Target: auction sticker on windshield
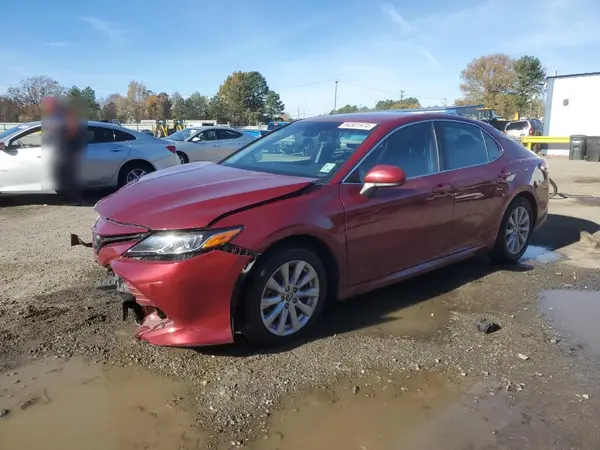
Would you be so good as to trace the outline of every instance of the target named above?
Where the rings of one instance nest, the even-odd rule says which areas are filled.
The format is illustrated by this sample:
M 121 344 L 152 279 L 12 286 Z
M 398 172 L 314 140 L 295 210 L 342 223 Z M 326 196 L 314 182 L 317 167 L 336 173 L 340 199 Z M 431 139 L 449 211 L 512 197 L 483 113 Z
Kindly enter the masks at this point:
M 341 129 L 353 129 L 366 130 L 370 130 L 377 126 L 377 124 L 371 123 L 350 122 L 346 122 L 341 124 L 338 128 Z
M 320 172 L 327 173 L 328 173 L 337 165 L 334 163 L 326 163 L 320 170 Z

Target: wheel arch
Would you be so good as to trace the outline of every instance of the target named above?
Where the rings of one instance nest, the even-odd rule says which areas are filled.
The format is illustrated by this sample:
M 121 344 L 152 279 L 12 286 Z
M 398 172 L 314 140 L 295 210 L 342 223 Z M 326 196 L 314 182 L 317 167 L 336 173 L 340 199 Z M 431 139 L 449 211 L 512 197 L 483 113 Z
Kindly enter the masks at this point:
M 319 257 L 324 264 L 327 276 L 327 296 L 328 302 L 336 299 L 339 293 L 340 265 L 332 249 L 325 241 L 314 235 L 310 234 L 297 234 L 287 236 L 273 242 L 261 253 L 256 258 L 251 261 L 250 269 L 245 273 L 240 274 L 234 288 L 234 292 L 231 304 L 231 311 L 232 329 L 234 333 L 239 328 L 235 325 L 242 323 L 245 313 L 245 304 L 243 301 L 243 293 L 250 274 L 260 262 L 264 260 L 277 251 L 283 248 L 294 246 L 311 250 Z
M 123 172 L 128 166 L 132 166 L 136 164 L 145 165 L 150 166 L 153 172 L 157 170 L 155 166 L 150 162 L 144 159 L 139 158 L 135 158 L 130 160 L 125 160 L 121 165 L 116 173 L 116 184 L 119 185 Z

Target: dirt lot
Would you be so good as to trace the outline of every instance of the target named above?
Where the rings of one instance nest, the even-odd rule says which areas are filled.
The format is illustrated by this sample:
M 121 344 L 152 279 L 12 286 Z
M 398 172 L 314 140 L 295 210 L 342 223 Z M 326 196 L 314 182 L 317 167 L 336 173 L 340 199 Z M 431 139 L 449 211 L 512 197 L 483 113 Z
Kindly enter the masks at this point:
M 597 233 L 600 229 L 600 164 L 551 159 L 551 172 L 565 198 L 552 199 L 549 222 L 535 236 L 527 260 L 515 267 L 497 267 L 480 257 L 332 307 L 313 339 L 288 348 L 261 354 L 242 342 L 235 345 L 194 351 L 156 348 L 132 339 L 133 324 L 122 322 L 118 300 L 91 288 L 101 274 L 87 248 L 69 248 L 69 232 L 87 235 L 96 214 L 89 208 L 42 204 L 53 197 L 0 198 L 0 372 L 0 449 L 182 449 L 243 447 L 257 449 L 447 449 L 597 449 L 600 444 L 600 331 L 600 250 L 579 239 L 581 232 Z M 501 329 L 491 334 L 478 333 L 476 323 L 484 317 L 500 324 Z

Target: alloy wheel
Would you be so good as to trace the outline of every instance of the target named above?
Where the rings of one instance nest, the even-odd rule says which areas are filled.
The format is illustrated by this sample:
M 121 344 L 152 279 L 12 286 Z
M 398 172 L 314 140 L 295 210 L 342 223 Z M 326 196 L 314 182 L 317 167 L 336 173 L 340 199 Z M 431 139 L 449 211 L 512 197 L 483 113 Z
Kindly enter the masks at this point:
M 296 260 L 287 262 L 278 268 L 270 277 L 263 291 L 260 306 L 262 322 L 271 333 L 280 336 L 286 336 L 296 333 L 308 323 L 314 312 L 320 296 L 320 286 L 318 274 L 310 264 L 304 261 Z
M 130 183 L 138 180 L 142 177 L 148 173 L 145 170 L 140 168 L 136 168 L 128 172 L 125 178 L 126 183 Z
M 505 237 L 506 241 L 506 247 L 511 254 L 516 255 L 522 250 L 527 243 L 530 232 L 530 218 L 529 213 L 525 207 L 519 205 L 511 214 L 507 225 Z

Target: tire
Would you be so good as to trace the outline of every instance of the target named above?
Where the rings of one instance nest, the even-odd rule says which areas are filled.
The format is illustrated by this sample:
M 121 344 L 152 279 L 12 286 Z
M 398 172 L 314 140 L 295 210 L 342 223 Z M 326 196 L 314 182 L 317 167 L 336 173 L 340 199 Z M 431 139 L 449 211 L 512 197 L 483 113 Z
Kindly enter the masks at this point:
M 548 178 L 550 186 L 549 196 L 550 198 L 554 198 L 558 193 L 558 188 L 555 182 L 550 178 Z
M 515 263 L 521 259 L 529 244 L 534 225 L 533 218 L 534 220 L 533 208 L 529 201 L 523 197 L 517 197 L 511 203 L 507 209 L 501 222 L 496 241 L 493 249 L 490 254 L 491 259 L 496 262 L 503 263 Z M 515 234 L 513 232 L 513 237 L 509 239 L 510 230 L 515 228 L 511 224 L 515 222 L 515 215 L 521 214 L 524 210 L 527 214 L 527 234 L 524 244 L 518 248 L 510 248 L 514 238 L 518 240 L 517 234 L 522 236 L 523 232 Z M 524 220 L 521 224 L 525 225 Z M 521 229 L 525 228 L 522 225 Z
M 274 346 L 283 345 L 299 339 L 310 331 L 320 316 L 327 298 L 327 275 L 322 260 L 313 252 L 304 248 L 292 247 L 286 247 L 276 251 L 259 264 L 251 273 L 245 290 L 243 323 L 240 330 L 245 337 L 253 343 L 260 346 Z M 300 282 L 310 274 L 313 278 L 299 289 L 297 293 L 311 291 L 317 295 L 295 297 L 291 282 L 288 292 L 282 291 L 280 296 L 268 285 L 272 277 L 283 287 L 281 268 L 287 264 L 289 268 L 289 281 L 293 282 L 295 276 L 294 272 L 299 263 L 305 265 L 297 281 Z M 295 311 L 298 329 L 294 330 L 292 316 Z M 263 296 L 273 301 L 266 302 L 263 309 Z M 269 318 L 273 319 L 272 324 L 268 324 Z M 285 320 L 282 327 L 281 322 L 285 316 Z M 312 313 L 308 314 L 312 307 Z
M 124 165 L 121 169 L 119 173 L 118 182 L 118 187 L 120 188 L 132 181 L 131 176 L 132 173 L 136 172 L 140 175 L 138 178 L 142 176 L 155 171 L 154 167 L 150 164 L 146 162 L 142 161 L 134 161 Z
M 189 163 L 189 159 L 185 153 L 179 151 L 178 150 L 177 155 L 179 158 L 181 164 L 184 164 Z

